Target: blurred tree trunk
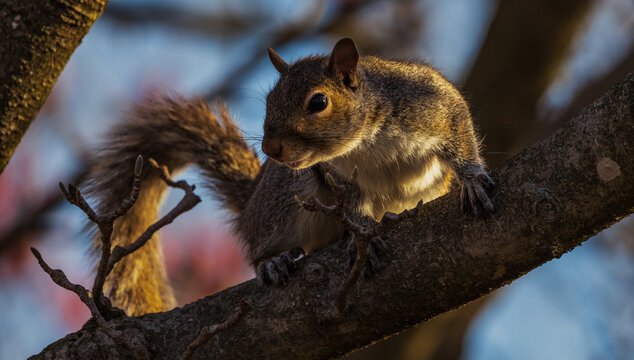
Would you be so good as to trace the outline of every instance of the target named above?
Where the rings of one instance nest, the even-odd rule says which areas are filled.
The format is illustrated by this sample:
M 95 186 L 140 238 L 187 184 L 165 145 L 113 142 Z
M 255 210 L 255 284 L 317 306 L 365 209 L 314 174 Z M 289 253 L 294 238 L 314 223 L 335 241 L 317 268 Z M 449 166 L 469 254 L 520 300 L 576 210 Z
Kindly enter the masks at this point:
M 92 25 L 105 9 L 108 0 L 20 0 L 0 0 L 0 66 L 0 174 L 3 171 L 29 125 L 35 118 L 62 70 L 72 54 Z
M 594 99 L 601 94 L 609 89 L 611 85 L 624 77 L 634 69 L 634 41 L 628 51 L 619 62 L 604 74 L 594 79 L 577 91 L 574 97 L 565 110 L 553 117 L 542 119 L 543 126 L 535 129 L 536 133 L 532 138 L 539 138 L 549 134 L 560 126 L 586 106 Z
M 381 341 L 366 348 L 353 352 L 345 357 L 346 360 L 379 360 L 388 359 L 411 360 L 441 360 L 460 359 L 463 354 L 463 344 L 464 338 L 473 320 L 486 305 L 494 295 L 488 294 L 461 307 L 433 318 L 417 326 L 404 331 L 386 340 Z
M 473 111 L 481 134 L 484 138 L 486 157 L 490 166 L 494 167 L 535 140 L 530 135 L 535 134 L 534 129 L 539 123 L 537 115 L 537 104 L 539 99 L 550 84 L 563 61 L 571 43 L 578 31 L 578 26 L 587 14 L 593 2 L 589 0 L 514 0 L 512 1 L 499 1 L 498 9 L 479 54 L 463 87 Z

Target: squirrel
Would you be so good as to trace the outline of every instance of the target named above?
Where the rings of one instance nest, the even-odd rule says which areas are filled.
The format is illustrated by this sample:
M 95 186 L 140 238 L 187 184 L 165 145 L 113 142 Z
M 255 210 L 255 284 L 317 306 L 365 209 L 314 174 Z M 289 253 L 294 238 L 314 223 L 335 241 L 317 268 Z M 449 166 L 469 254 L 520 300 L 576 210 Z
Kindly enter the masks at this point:
M 308 198 L 314 196 L 327 205 L 335 201 L 324 177 L 327 172 L 340 181 L 346 181 L 357 167 L 349 205 L 355 219 L 380 219 L 387 212 L 398 212 L 415 206 L 421 199 L 426 203 L 460 185 L 462 207 L 465 212 L 477 215 L 490 214 L 494 207 L 487 193 L 494 185 L 479 154 L 479 146 L 468 105 L 458 90 L 435 69 L 422 63 L 391 60 L 370 56 L 360 56 L 353 39 L 345 38 L 338 41 L 329 55 L 305 57 L 289 65 L 271 47 L 267 48 L 270 60 L 281 77 L 267 96 L 262 150 L 269 158 L 261 164 L 256 152 L 247 144 L 223 105 L 212 111 L 204 100 L 169 96 L 151 99 L 135 107 L 124 122 L 115 127 L 96 156 L 89 174 L 88 189 L 101 211 L 112 211 L 129 190 L 136 156 L 153 158 L 174 172 L 192 164 L 200 168 L 212 191 L 233 214 L 232 223 L 261 284 L 284 285 L 297 266 L 296 259 L 345 237 L 344 225 L 321 213 L 304 211 L 293 197 Z M 167 310 L 176 305 L 166 277 L 159 240 L 155 235 L 145 246 L 121 260 L 108 277 L 105 290 L 113 304 L 131 316 Z M 115 222 L 113 246 L 130 243 L 156 220 L 159 204 L 166 188 L 154 170 L 143 169 L 144 180 L 137 202 L 127 214 Z M 379 270 L 386 251 L 384 244 L 372 243 L 366 270 L 368 275 Z M 353 260 L 355 248 L 352 238 L 348 248 Z

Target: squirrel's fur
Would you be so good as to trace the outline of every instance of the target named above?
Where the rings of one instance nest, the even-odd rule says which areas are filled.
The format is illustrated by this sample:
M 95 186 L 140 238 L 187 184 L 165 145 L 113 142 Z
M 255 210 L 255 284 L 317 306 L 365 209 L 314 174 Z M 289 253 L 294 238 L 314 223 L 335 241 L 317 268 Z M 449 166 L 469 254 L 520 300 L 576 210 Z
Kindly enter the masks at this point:
M 197 165 L 209 180 L 209 185 L 214 192 L 234 214 L 238 214 L 243 210 L 253 190 L 260 165 L 257 155 L 246 143 L 224 107 L 218 106 L 218 115 L 214 114 L 203 99 L 190 100 L 178 97 L 163 97 L 149 100 L 131 110 L 126 119 L 109 134 L 102 148 L 97 154 L 88 177 L 88 193 L 98 201 L 97 210 L 102 213 L 113 211 L 131 191 L 135 158 L 141 154 L 145 159 L 152 158 L 162 165 L 166 165 L 173 174 L 188 165 Z M 162 311 L 175 306 L 174 297 L 167 281 L 160 242 L 156 234 L 147 244 L 132 254 L 123 258 L 115 267 L 107 279 L 105 291 L 114 305 L 123 309 L 130 315 Z M 158 207 L 167 189 L 157 171 L 146 165 L 143 170 L 143 180 L 138 200 L 128 213 L 116 221 L 113 236 L 113 245 L 125 245 L 133 241 L 148 227 L 158 219 Z M 101 244 L 96 237 L 92 243 L 97 247 Z
M 492 185 L 482 161 L 468 106 L 456 88 L 430 66 L 418 63 L 387 60 L 374 57 L 359 57 L 352 39 L 341 39 L 329 56 L 307 57 L 289 66 L 269 47 L 270 59 L 282 76 L 268 96 L 262 148 L 269 158 L 261 167 L 256 155 L 247 145 L 225 110 L 221 108 L 219 121 L 202 100 L 163 98 L 135 108 L 128 122 L 118 126 L 110 136 L 90 175 L 92 194 L 101 200 L 100 210 L 112 210 L 129 191 L 136 155 L 151 157 L 175 171 L 190 163 L 200 167 L 213 189 L 235 215 L 233 224 L 260 281 L 265 283 L 284 284 L 295 265 L 296 247 L 311 252 L 343 237 L 344 229 L 339 222 L 320 213 L 304 211 L 294 200 L 295 194 L 304 199 L 315 196 L 324 203 L 332 203 L 332 196 L 323 174 L 329 171 L 338 181 L 346 181 L 356 166 L 359 173 L 350 193 L 352 217 L 357 220 L 380 219 L 386 211 L 397 212 L 415 206 L 419 200 L 429 201 L 448 192 L 452 185 L 462 185 L 463 209 L 479 214 L 490 212 L 494 208 L 485 190 Z M 173 298 L 165 277 L 158 240 L 154 237 L 149 243 L 117 265 L 107 282 L 112 303 L 132 315 L 163 310 L 173 306 Z M 154 172 L 146 171 L 147 177 L 142 185 L 139 199 L 130 212 L 116 223 L 115 244 L 131 242 L 155 220 L 158 204 L 165 188 Z M 368 267 L 378 269 L 382 249 L 373 243 Z

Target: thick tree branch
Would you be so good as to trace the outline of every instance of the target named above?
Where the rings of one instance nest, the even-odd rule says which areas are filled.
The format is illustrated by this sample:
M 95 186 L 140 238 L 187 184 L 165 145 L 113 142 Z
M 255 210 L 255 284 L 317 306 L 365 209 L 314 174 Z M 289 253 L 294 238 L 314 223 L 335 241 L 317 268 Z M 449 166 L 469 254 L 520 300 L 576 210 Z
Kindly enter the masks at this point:
M 26 1 L 0 0 L 0 75 L 0 173 L 3 171 L 23 135 L 43 104 L 62 70 L 72 54 L 92 25 L 105 9 L 108 0 L 66 0 Z
M 497 212 L 487 219 L 473 219 L 463 215 L 460 208 L 458 192 L 453 192 L 422 207 L 415 219 L 389 230 L 382 236 L 392 250 L 392 262 L 377 276 L 357 283 L 347 298 L 351 313 L 340 322 L 329 321 L 327 316 L 340 285 L 349 272 L 345 244 L 335 244 L 305 257 L 300 263 L 300 269 L 285 288 L 258 287 L 254 281 L 249 281 L 181 308 L 131 319 L 113 320 L 118 329 L 131 329 L 129 337 L 140 337 L 139 342 L 153 344 L 150 352 L 155 359 L 171 359 L 179 357 L 204 325 L 223 322 L 235 304 L 244 299 L 253 306 L 248 316 L 235 326 L 220 333 L 198 350 L 196 356 L 203 358 L 249 358 L 320 359 L 339 355 L 406 328 L 464 304 L 508 283 L 547 261 L 557 258 L 634 210 L 634 73 L 630 75 L 555 133 L 531 146 L 492 172 L 498 188 L 492 195 Z M 49 346 L 36 359 L 52 358 L 74 354 L 79 358 L 116 358 L 120 347 L 107 337 L 101 336 L 90 322 L 85 328 Z

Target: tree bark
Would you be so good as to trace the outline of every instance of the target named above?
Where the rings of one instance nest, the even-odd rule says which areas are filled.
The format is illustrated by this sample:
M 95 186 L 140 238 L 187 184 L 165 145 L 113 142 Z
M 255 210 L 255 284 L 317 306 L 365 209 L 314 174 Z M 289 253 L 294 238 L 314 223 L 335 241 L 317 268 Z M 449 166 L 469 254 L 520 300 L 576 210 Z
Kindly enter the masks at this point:
M 203 326 L 223 322 L 244 298 L 253 308 L 236 326 L 218 334 L 198 351 L 199 358 L 321 359 L 341 355 L 467 303 L 508 283 L 547 261 L 558 257 L 634 211 L 634 73 L 624 79 L 555 133 L 534 144 L 491 173 L 498 186 L 493 195 L 496 213 L 488 219 L 473 219 L 461 214 L 458 192 L 453 192 L 426 205 L 414 220 L 391 229 L 383 237 L 391 248 L 392 261 L 378 276 L 359 282 L 349 295 L 350 313 L 342 322 L 327 320 L 337 291 L 349 269 L 345 243 L 334 244 L 303 259 L 299 270 L 285 288 L 258 287 L 254 281 L 249 281 L 193 303 L 167 312 L 114 320 L 118 329 L 124 329 L 136 343 L 143 344 L 156 359 L 178 359 Z M 52 344 L 33 359 L 70 358 L 109 359 L 129 357 L 125 350 L 111 341 L 89 321 L 84 328 Z
M 92 25 L 105 9 L 108 0 L 60 0 L 28 1 L 0 0 L 0 66 L 0 174 L 3 171 L 29 125 L 33 121 L 50 92 L 59 75 L 72 54 Z

